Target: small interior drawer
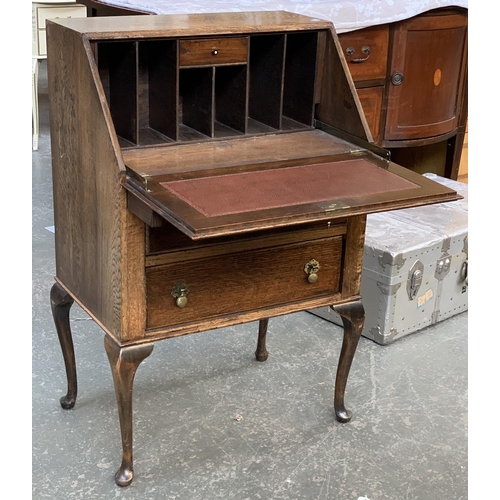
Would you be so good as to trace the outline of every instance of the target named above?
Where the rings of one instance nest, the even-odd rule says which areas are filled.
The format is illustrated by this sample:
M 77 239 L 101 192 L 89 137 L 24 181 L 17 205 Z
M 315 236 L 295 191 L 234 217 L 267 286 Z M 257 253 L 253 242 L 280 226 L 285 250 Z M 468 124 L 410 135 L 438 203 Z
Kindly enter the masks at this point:
M 314 298 L 329 296 L 339 292 L 342 254 L 342 236 L 338 236 L 314 241 L 215 256 L 162 266 L 156 266 L 146 270 L 147 310 L 147 329 L 154 329 L 211 318 Z M 175 295 L 176 287 L 188 287 L 187 302 L 184 307 L 179 307 Z M 311 282 L 305 268 L 314 258 L 319 264 L 319 269 L 316 273 L 317 281 Z
M 225 64 L 243 64 L 247 62 L 248 48 L 248 37 L 221 37 L 219 38 L 193 39 L 181 40 L 179 44 L 179 63 L 181 67 L 190 66 L 213 66 Z
M 376 26 L 341 34 L 338 36 L 352 77 L 355 82 L 360 81 L 384 79 L 386 75 L 387 67 L 389 36 L 389 30 L 388 26 Z
M 37 9 L 38 22 L 38 29 L 46 29 L 46 20 L 49 19 L 63 18 L 82 17 L 86 17 L 86 7 L 83 5 L 76 5 L 72 6 L 63 6 L 45 7 L 41 7 Z

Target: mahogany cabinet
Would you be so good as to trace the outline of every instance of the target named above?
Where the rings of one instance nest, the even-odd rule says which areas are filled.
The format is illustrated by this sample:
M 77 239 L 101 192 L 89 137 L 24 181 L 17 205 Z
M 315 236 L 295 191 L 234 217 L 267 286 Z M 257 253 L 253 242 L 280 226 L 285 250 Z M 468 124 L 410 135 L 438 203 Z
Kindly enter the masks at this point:
M 468 18 L 466 9 L 449 8 L 431 11 L 406 20 L 350 32 L 339 35 L 340 42 L 376 144 L 389 149 L 398 163 L 417 170 L 431 171 L 457 179 L 467 114 L 467 36 Z
M 338 39 L 330 23 L 283 11 L 210 15 L 106 17 L 48 21 L 48 75 L 54 200 L 56 279 L 51 291 L 51 305 L 67 371 L 68 392 L 60 401 L 64 409 L 73 408 L 77 394 L 76 366 L 70 327 L 70 308 L 75 301 L 101 326 L 116 392 L 122 440 L 122 463 L 114 479 L 122 487 L 133 480 L 132 425 L 132 388 L 135 371 L 157 341 L 251 321 L 259 321 L 256 361 L 267 360 L 266 337 L 269 318 L 322 306 L 332 306 L 344 320 L 344 338 L 337 371 L 334 399 L 336 419 L 347 423 L 352 415 L 344 406 L 346 382 L 364 320 L 360 289 L 366 218 L 368 213 L 459 199 L 455 191 L 392 162 L 387 151 L 374 145 Z

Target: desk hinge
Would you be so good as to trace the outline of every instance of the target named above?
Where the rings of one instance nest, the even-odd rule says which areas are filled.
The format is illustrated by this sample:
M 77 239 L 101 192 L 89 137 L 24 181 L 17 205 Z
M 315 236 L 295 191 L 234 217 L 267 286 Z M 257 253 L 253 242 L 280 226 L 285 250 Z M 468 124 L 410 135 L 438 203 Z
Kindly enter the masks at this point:
M 138 173 L 134 171 L 127 167 L 126 168 L 126 177 L 132 180 L 141 187 L 148 192 L 152 192 L 151 191 L 148 187 L 148 182 L 151 178 L 152 177 L 148 174 L 144 173 Z

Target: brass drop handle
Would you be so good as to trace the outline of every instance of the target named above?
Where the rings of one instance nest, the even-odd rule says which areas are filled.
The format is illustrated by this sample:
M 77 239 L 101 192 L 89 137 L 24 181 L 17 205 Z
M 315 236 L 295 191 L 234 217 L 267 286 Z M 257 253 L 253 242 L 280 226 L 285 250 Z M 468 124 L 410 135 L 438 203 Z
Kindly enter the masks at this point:
M 358 58 L 354 58 L 350 59 L 350 62 L 356 63 L 360 63 L 365 61 L 369 58 L 371 51 L 371 50 L 370 46 L 363 46 L 361 49 L 361 53 L 367 57 Z M 354 47 L 348 47 L 345 51 L 347 56 L 352 56 L 356 51 Z
M 314 259 L 311 259 L 304 267 L 304 271 L 307 275 L 307 279 L 309 283 L 313 284 L 317 282 L 318 278 L 318 274 L 317 274 L 320 268 L 320 266 L 319 262 Z
M 178 308 L 184 308 L 187 304 L 188 300 L 187 296 L 189 292 L 187 285 L 182 281 L 174 285 L 171 292 L 172 296 L 177 300 L 175 302 Z

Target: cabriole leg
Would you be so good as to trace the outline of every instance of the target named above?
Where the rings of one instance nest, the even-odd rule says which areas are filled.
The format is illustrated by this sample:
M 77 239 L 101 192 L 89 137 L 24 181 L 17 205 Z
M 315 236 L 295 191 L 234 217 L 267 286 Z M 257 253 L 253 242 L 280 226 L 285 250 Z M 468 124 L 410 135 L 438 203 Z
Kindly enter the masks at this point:
M 121 465 L 115 476 L 116 484 L 120 486 L 127 486 L 132 482 L 134 474 L 133 470 L 132 409 L 132 393 L 134 376 L 139 365 L 153 351 L 154 343 L 125 347 L 121 347 L 114 342 L 107 334 L 104 339 L 105 348 L 110 365 L 113 377 L 118 407 L 123 452 Z
M 266 338 L 269 318 L 264 318 L 259 321 L 259 328 L 258 341 L 257 348 L 255 354 L 257 361 L 263 362 L 267 360 L 269 354 L 266 348 Z
M 77 395 L 77 382 L 75 356 L 69 317 L 70 309 L 75 300 L 56 282 L 51 288 L 50 297 L 51 307 L 54 321 L 63 355 L 65 365 L 67 380 L 67 394 L 60 398 L 60 403 L 63 409 L 70 409 L 74 407 Z
M 363 306 L 361 300 L 332 307 L 341 316 L 344 328 L 344 335 L 342 347 L 337 370 L 334 397 L 334 407 L 337 420 L 344 423 L 350 421 L 353 413 L 345 408 L 344 401 L 345 390 L 349 373 L 353 359 L 363 327 L 365 315 Z

